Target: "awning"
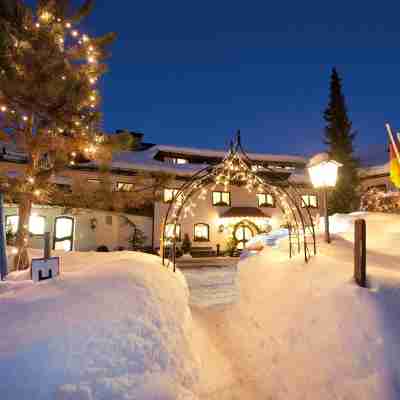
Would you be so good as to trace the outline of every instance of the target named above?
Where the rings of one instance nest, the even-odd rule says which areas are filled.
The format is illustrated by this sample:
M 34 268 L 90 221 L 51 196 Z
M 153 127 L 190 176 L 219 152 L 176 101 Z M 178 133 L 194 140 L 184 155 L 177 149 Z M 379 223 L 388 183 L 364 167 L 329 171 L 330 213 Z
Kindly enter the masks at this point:
M 232 207 L 227 211 L 220 216 L 220 218 L 270 218 L 270 216 L 266 214 L 261 210 L 259 208 L 253 207 Z

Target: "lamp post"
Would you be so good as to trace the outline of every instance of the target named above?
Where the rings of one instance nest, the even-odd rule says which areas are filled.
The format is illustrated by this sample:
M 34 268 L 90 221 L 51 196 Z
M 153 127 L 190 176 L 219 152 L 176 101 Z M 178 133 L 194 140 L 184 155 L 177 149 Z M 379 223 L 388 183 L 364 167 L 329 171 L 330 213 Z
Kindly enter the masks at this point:
M 328 153 L 320 153 L 311 158 L 307 166 L 311 181 L 314 187 L 314 188 L 322 190 L 324 207 L 325 231 L 325 242 L 330 243 L 329 221 L 328 212 L 328 189 L 335 187 L 338 174 L 338 169 L 343 165 L 331 159 Z

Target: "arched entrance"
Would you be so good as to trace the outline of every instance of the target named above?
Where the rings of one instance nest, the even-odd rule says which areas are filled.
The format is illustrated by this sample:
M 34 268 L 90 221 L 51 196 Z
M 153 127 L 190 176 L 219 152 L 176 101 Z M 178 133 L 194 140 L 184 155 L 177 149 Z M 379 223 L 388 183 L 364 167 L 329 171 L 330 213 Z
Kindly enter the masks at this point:
M 236 247 L 239 250 L 243 250 L 246 246 L 247 242 L 260 232 L 259 231 L 256 225 L 248 221 L 244 220 L 235 225 L 235 226 L 233 230 L 233 236 L 237 244 Z
M 295 250 L 299 253 L 303 250 L 304 258 L 307 263 L 312 254 L 316 255 L 316 246 L 314 224 L 310 211 L 296 185 L 289 180 L 291 173 L 286 171 L 277 171 L 267 166 L 255 163 L 248 157 L 241 144 L 240 132 L 238 132 L 236 143 L 232 142 L 229 151 L 220 163 L 207 166 L 194 173 L 175 193 L 166 213 L 163 226 L 171 225 L 173 229 L 173 241 L 167 241 L 165 229 L 163 229 L 161 238 L 162 248 L 162 261 L 164 265 L 167 257 L 168 264 L 172 263 L 175 271 L 176 261 L 176 234 L 181 219 L 192 213 L 196 205 L 195 199 L 205 200 L 208 190 L 221 185 L 226 192 L 230 185 L 241 187 L 251 192 L 260 192 L 269 193 L 275 197 L 277 206 L 281 211 L 284 217 L 285 224 L 288 228 L 289 252 L 291 258 Z M 238 246 L 243 246 L 250 238 L 250 231 L 242 227 L 237 233 L 237 240 L 242 244 Z

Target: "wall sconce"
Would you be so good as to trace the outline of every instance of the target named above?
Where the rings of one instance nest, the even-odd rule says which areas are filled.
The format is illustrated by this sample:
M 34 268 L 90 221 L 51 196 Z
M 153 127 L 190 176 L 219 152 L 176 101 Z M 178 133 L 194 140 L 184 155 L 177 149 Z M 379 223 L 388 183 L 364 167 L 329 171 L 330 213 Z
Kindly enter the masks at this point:
M 97 222 L 98 222 L 96 218 L 91 218 L 90 221 L 90 227 L 93 231 L 95 230 L 97 226 Z
M 225 227 L 222 223 L 221 225 L 219 225 L 218 231 L 219 233 L 223 233 L 225 229 Z

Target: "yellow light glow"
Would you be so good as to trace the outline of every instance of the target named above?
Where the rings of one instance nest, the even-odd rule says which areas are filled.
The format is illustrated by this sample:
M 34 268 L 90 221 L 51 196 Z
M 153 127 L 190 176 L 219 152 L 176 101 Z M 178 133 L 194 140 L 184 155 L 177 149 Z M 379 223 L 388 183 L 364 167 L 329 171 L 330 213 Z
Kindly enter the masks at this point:
M 338 173 L 339 164 L 335 162 L 331 161 L 325 161 L 308 168 L 309 173 L 312 183 L 315 188 L 334 187 L 336 184 Z
M 52 18 L 52 14 L 50 12 L 46 11 L 45 11 L 39 16 L 40 20 L 46 23 L 50 21 Z
M 35 214 L 31 214 L 30 218 L 29 219 L 29 231 L 31 234 L 38 235 L 43 235 L 45 232 L 45 218 L 41 216 L 39 216 Z

